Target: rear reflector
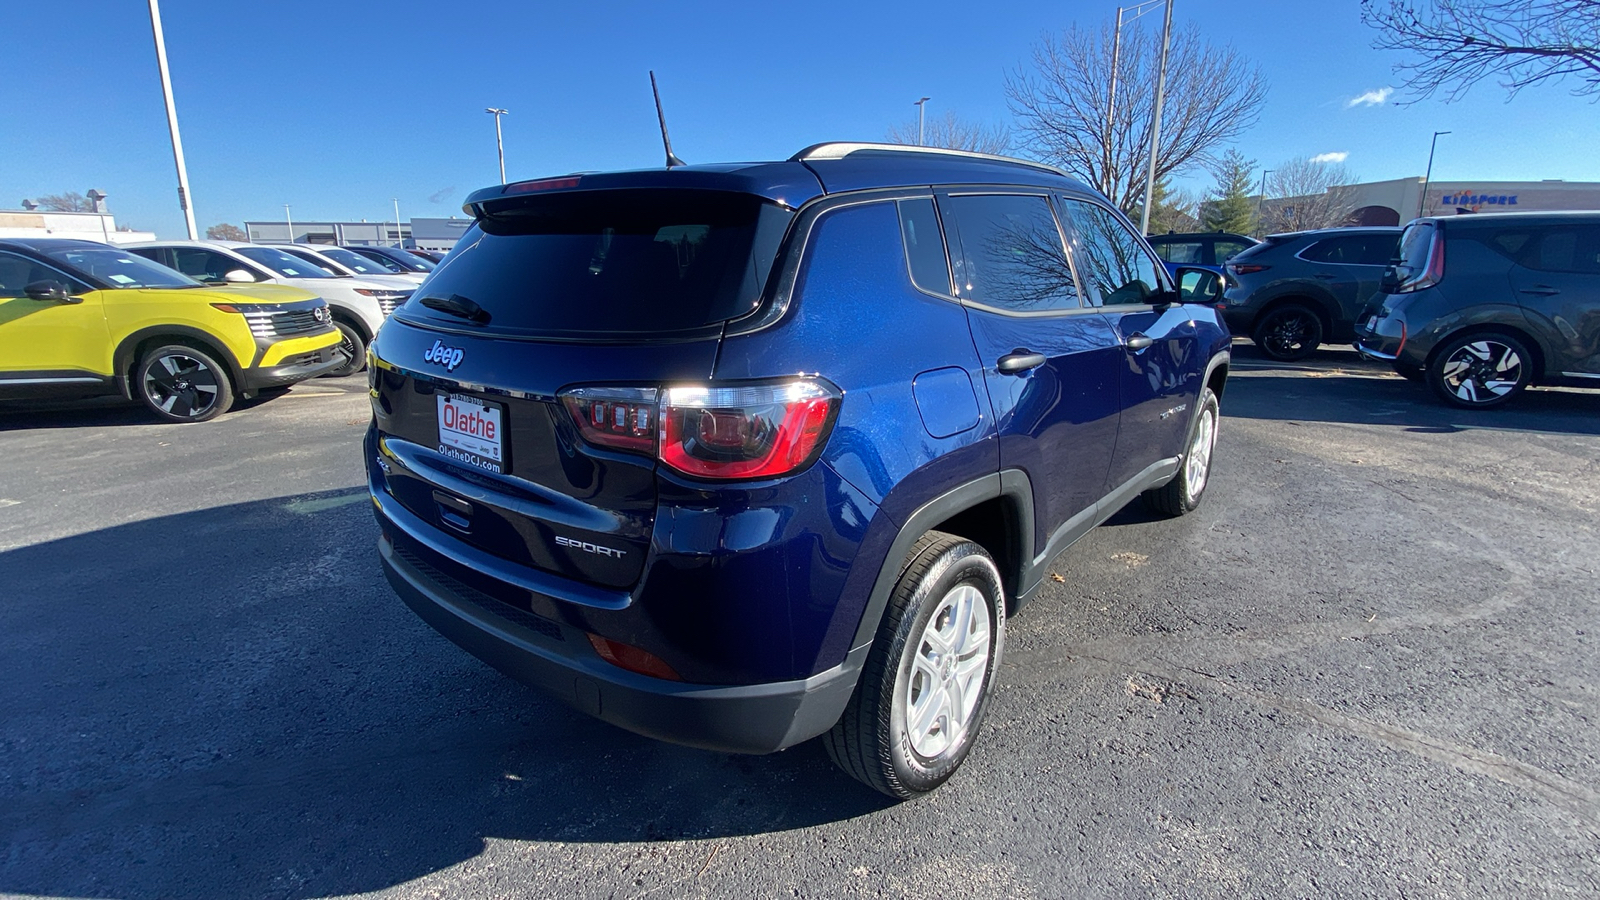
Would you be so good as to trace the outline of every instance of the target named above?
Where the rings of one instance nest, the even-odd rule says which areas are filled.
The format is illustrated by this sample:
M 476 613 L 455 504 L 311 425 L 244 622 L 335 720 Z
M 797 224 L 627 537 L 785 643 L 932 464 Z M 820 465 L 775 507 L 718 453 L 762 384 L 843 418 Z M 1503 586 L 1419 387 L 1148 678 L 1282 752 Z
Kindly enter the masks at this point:
M 561 177 L 519 182 L 507 185 L 502 191 L 502 195 L 532 193 L 544 191 L 574 188 L 578 187 L 582 176 L 566 176 Z
M 620 668 L 651 677 L 681 682 L 681 677 L 669 664 L 647 651 L 590 633 L 587 637 L 597 654 L 610 663 Z

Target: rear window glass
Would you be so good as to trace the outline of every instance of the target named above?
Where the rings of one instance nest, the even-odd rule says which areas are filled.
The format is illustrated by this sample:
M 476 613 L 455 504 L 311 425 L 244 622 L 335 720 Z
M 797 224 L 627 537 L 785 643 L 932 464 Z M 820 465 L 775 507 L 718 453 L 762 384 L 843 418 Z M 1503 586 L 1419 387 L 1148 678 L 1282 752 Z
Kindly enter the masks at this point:
M 459 328 L 463 320 L 421 305 L 422 298 L 462 296 L 489 315 L 484 331 L 532 336 L 590 336 L 643 334 L 688 330 L 724 321 L 755 310 L 791 213 L 756 197 L 733 192 L 645 189 L 567 192 L 496 202 L 462 238 L 446 262 L 434 270 L 425 289 L 403 308 L 405 318 Z
M 1427 223 L 1418 223 L 1407 226 L 1401 237 L 1397 253 L 1396 272 L 1402 280 L 1421 274 L 1426 269 L 1434 230 L 1434 225 Z

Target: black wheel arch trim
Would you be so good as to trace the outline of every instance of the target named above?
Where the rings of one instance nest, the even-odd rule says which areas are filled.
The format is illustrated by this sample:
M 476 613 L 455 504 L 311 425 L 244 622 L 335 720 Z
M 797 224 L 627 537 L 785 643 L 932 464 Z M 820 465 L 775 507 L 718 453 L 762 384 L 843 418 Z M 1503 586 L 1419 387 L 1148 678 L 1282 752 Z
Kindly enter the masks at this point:
M 232 354 L 215 336 L 196 328 L 178 325 L 150 326 L 132 333 L 121 341 L 114 352 L 113 365 L 126 399 L 135 400 L 133 382 L 133 368 L 136 364 L 135 352 L 140 345 L 152 339 L 169 339 L 199 342 L 204 351 L 214 356 L 227 370 L 231 383 L 237 387 L 243 384 L 244 371 Z

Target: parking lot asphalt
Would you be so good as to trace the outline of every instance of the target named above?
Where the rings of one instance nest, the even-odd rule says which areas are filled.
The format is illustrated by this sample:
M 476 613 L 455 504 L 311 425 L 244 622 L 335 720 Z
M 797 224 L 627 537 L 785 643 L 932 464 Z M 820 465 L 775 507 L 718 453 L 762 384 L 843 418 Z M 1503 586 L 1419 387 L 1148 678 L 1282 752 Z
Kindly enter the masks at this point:
M 999 689 L 973 757 L 951 783 L 924 800 L 895 805 L 835 771 L 815 742 L 764 758 L 727 756 L 659 744 L 581 716 L 502 677 L 431 631 L 395 598 L 379 572 L 358 447 L 368 414 L 361 378 L 314 381 L 201 426 L 152 425 L 139 408 L 109 403 L 0 409 L 0 894 L 90 897 L 541 896 L 556 897 L 1479 897 L 1600 895 L 1600 588 L 1600 392 L 1534 391 L 1509 411 L 1469 414 L 1443 408 L 1420 388 L 1337 350 L 1293 366 L 1269 365 L 1240 344 L 1206 504 L 1183 520 L 1154 519 L 1135 503 L 1058 558 L 1041 597 L 1012 621 Z

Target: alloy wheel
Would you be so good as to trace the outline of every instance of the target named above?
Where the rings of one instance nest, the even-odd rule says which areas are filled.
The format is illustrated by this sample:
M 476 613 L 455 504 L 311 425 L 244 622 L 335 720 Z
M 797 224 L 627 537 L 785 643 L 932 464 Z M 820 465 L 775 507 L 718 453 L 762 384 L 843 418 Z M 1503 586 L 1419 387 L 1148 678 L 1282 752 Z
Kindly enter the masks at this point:
M 202 416 L 217 404 L 220 393 L 219 379 L 209 366 L 195 357 L 177 353 L 169 353 L 162 356 L 146 369 L 143 388 L 152 405 L 177 418 L 196 418 Z
M 933 759 L 959 743 L 970 725 L 981 696 L 991 648 L 990 610 L 981 591 L 969 584 L 960 584 L 945 595 L 936 607 L 915 647 L 910 676 L 906 681 L 905 730 L 914 751 L 924 758 Z
M 1517 349 L 1494 339 L 1485 339 L 1465 344 L 1448 357 L 1439 370 L 1439 376 L 1448 391 L 1465 403 L 1478 404 L 1493 402 L 1515 390 L 1523 378 L 1523 360 Z
M 1297 310 L 1278 313 L 1269 323 L 1263 334 L 1264 340 L 1272 354 L 1278 356 L 1293 356 L 1303 350 L 1313 329 L 1313 323 L 1309 314 Z
M 1202 409 L 1199 420 L 1196 424 L 1195 434 L 1186 458 L 1185 485 L 1188 500 L 1193 503 L 1205 489 L 1209 474 L 1209 468 L 1217 434 L 1217 420 L 1215 411 L 1210 407 Z

